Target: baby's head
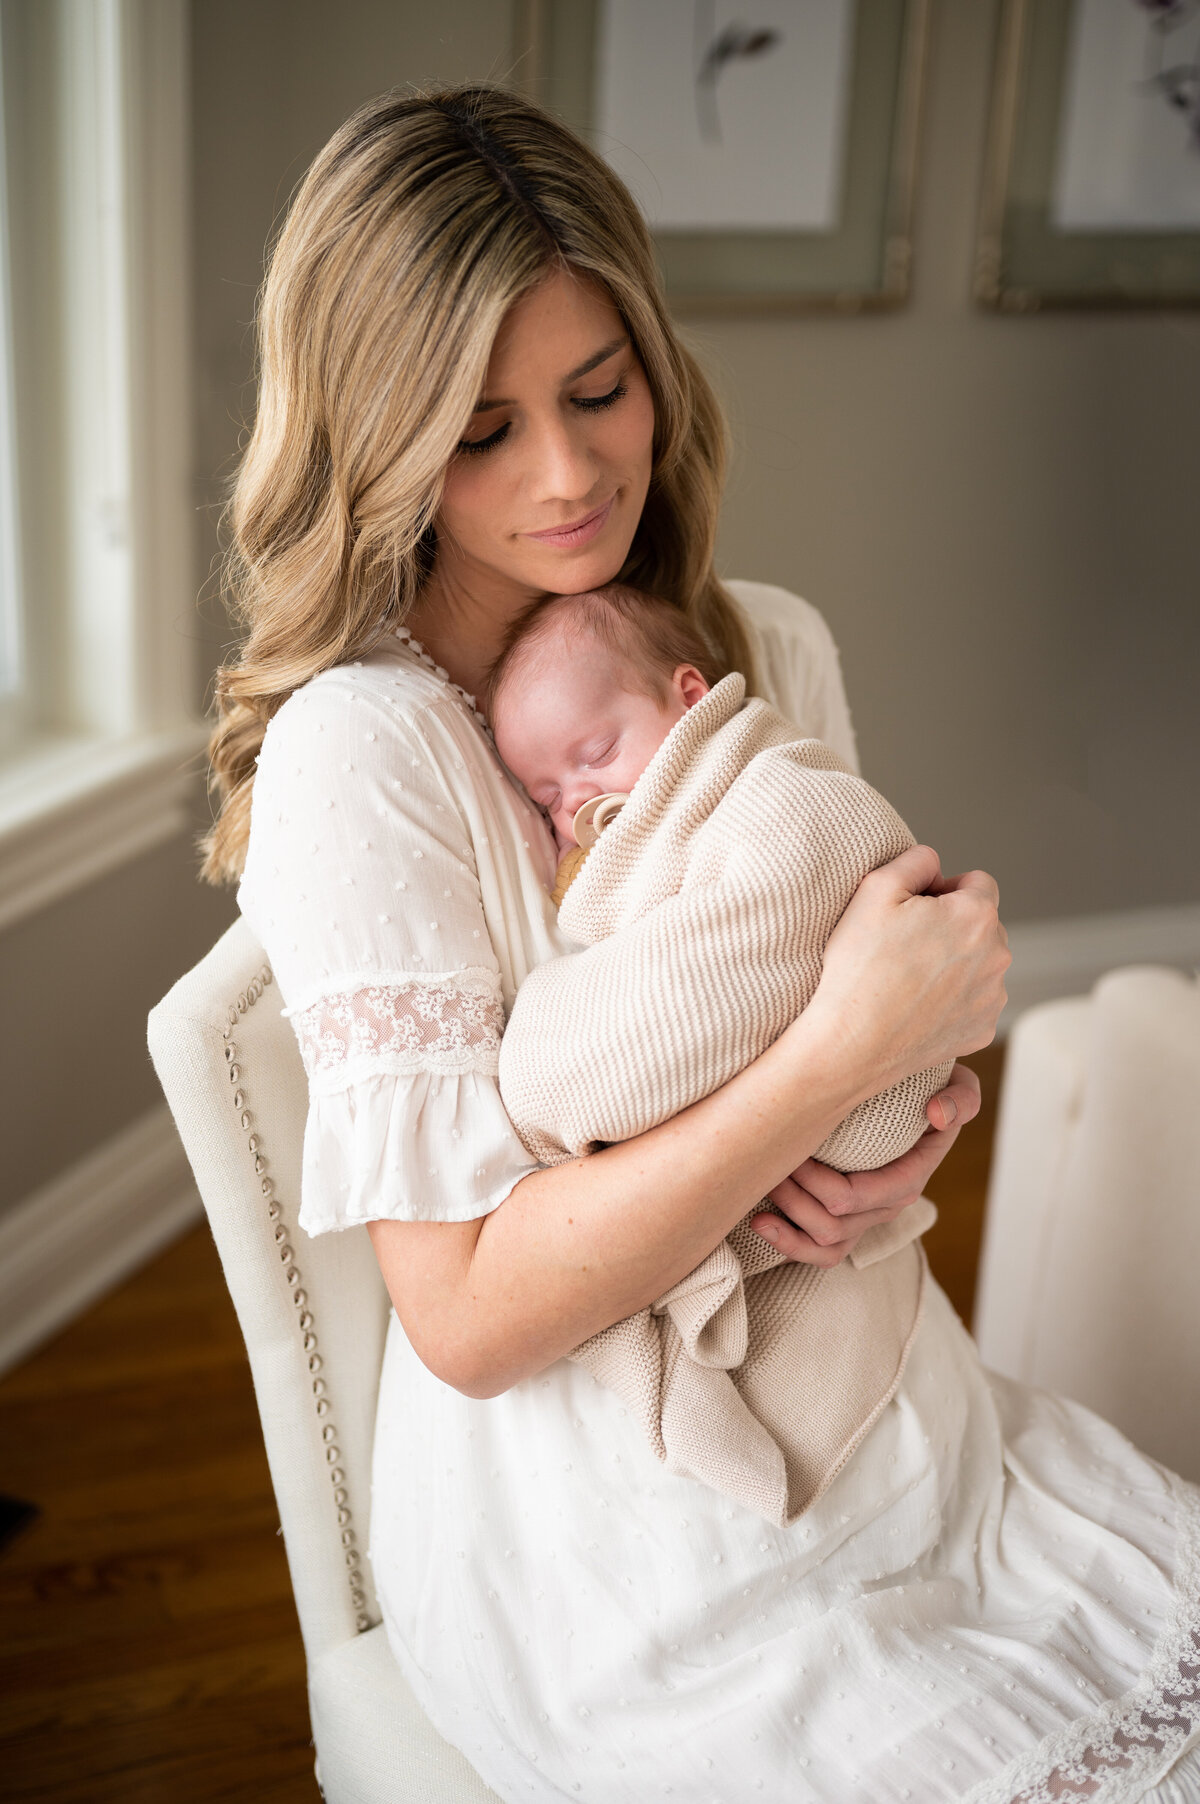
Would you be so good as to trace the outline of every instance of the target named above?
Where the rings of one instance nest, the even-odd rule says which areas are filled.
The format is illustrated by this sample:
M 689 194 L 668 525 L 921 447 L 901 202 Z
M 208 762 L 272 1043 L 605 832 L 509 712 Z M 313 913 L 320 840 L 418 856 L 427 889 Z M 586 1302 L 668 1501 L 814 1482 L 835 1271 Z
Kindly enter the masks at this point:
M 594 795 L 630 791 L 673 726 L 721 675 L 708 646 L 678 608 L 621 584 L 576 595 L 551 597 L 536 604 L 514 623 L 489 677 L 488 705 L 497 748 L 506 765 L 550 816 L 561 848 L 573 845 L 572 820 L 579 807 Z

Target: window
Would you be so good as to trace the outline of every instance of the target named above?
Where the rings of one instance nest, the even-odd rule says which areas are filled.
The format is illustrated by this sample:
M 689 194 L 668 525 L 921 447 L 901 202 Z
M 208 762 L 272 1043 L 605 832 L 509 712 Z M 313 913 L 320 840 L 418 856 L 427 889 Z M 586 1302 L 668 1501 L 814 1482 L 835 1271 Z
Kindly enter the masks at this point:
M 3 113 L 0 109 L 0 757 L 20 734 L 23 693 L 23 657 L 21 637 L 21 587 L 18 549 L 18 519 L 10 291 L 8 243 L 6 158 L 4 152 Z M 3 66 L 0 60 L 0 106 L 2 110 Z
M 182 830 L 204 736 L 195 703 L 194 571 L 190 469 L 186 8 L 179 0 L 0 0 L 0 231 L 4 329 L 0 360 L 0 926 Z

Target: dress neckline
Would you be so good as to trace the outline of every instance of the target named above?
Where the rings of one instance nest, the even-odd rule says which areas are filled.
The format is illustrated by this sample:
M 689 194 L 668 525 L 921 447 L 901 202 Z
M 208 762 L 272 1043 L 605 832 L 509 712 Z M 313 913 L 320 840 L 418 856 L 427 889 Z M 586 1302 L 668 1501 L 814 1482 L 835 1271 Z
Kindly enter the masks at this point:
M 449 689 L 463 701 L 490 740 L 492 736 L 489 722 L 478 707 L 475 696 L 450 679 L 448 671 L 429 654 L 422 643 L 403 625 L 394 629 L 394 636 L 403 645 Z

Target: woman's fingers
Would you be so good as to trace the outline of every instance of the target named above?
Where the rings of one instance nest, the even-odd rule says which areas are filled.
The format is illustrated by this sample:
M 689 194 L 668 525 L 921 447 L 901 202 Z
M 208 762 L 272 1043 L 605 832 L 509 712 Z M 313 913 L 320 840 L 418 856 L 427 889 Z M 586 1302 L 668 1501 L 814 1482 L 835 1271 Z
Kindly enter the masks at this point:
M 954 1066 L 949 1083 L 929 1101 L 925 1112 L 933 1128 L 940 1131 L 953 1127 L 960 1128 L 976 1116 L 981 1105 L 981 1092 L 978 1076 L 970 1067 L 959 1063 Z
M 881 888 L 885 887 L 912 896 L 933 892 L 940 893 L 938 886 L 946 881 L 941 875 L 939 856 L 933 848 L 920 843 L 880 867 L 873 875 Z
M 994 910 L 999 908 L 999 890 L 995 879 L 986 871 L 974 870 L 947 877 L 939 876 L 930 886 L 930 894 L 947 895 L 953 893 L 969 892 L 980 895 Z
M 977 1075 L 966 1065 L 955 1064 L 949 1084 L 928 1105 L 931 1127 L 908 1153 L 875 1170 L 844 1174 L 811 1158 L 791 1175 L 797 1191 L 812 1197 L 828 1215 L 857 1222 L 864 1216 L 897 1211 L 915 1200 L 955 1140 L 960 1129 L 980 1111 L 980 1087 Z M 942 1128 L 935 1118 L 946 1112 L 952 1116 Z
M 891 1208 L 876 1209 L 841 1218 L 828 1211 L 815 1196 L 789 1178 L 771 1191 L 769 1197 L 786 1219 L 774 1214 L 763 1214 L 753 1218 L 752 1226 L 789 1258 L 802 1262 L 831 1266 L 846 1257 L 869 1227 L 894 1219 L 898 1210 Z
M 841 1263 L 851 1252 L 854 1242 L 823 1246 L 817 1244 L 803 1231 L 777 1216 L 764 1216 L 756 1219 L 755 1226 L 761 1221 L 764 1235 L 788 1260 L 829 1269 Z

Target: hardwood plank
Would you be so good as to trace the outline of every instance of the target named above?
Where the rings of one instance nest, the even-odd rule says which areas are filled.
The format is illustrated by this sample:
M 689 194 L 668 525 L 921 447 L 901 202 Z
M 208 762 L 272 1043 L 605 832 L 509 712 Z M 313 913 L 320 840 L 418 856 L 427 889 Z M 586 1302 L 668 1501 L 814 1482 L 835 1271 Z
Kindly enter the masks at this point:
M 940 1218 L 924 1240 L 931 1268 L 968 1329 L 973 1319 L 978 1262 L 982 1241 L 987 1188 L 1004 1060 L 1004 1045 L 996 1043 L 962 1061 L 974 1068 L 981 1081 L 982 1103 L 981 1114 L 961 1131 L 953 1147 L 931 1180 L 926 1193 L 938 1206 Z
M 204 1804 L 217 1799 L 259 1804 L 318 1804 L 307 1710 L 303 1653 L 244 1349 L 207 1229 L 191 1233 L 0 1382 L 5 1488 L 38 1504 L 42 1516 L 0 1554 L 0 1798 L 39 1804 Z

